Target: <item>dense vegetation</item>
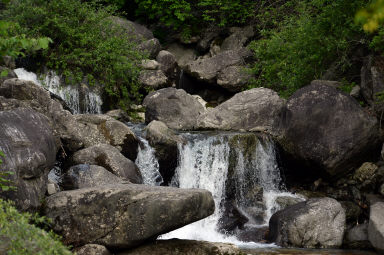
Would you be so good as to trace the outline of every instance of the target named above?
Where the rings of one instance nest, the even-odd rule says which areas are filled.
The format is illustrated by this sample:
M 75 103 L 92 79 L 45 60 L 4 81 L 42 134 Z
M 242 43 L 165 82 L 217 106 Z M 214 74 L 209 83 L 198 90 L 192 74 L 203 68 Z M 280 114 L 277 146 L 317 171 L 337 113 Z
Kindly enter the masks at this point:
M 48 232 L 34 225 L 45 225 L 46 219 L 37 215 L 38 214 L 22 213 L 18 212 L 11 202 L 8 202 L 0 199 L 0 254 L 17 255 L 68 255 L 73 254 L 64 245 L 60 243 L 59 237 L 52 232 Z
M 59 71 L 67 77 L 78 82 L 83 81 L 86 75 L 89 83 L 93 84 L 97 81 L 104 86 L 105 90 L 119 102 L 120 106 L 126 106 L 135 101 L 139 101 L 145 91 L 137 81 L 140 70 L 138 64 L 144 56 L 136 50 L 135 42 L 126 39 L 118 27 L 113 27 L 108 17 L 118 12 L 122 15 L 129 14 L 129 19 L 139 19 L 149 24 L 167 28 L 179 33 L 185 38 L 200 34 L 207 27 L 219 27 L 240 26 L 250 24 L 256 28 L 257 34 L 250 46 L 255 54 L 255 62 L 250 66 L 255 78 L 250 87 L 269 87 L 278 91 L 283 96 L 289 96 L 297 89 L 323 76 L 331 65 L 341 73 L 345 73 L 353 65 L 351 57 L 357 49 L 372 50 L 380 54 L 384 51 L 383 29 L 378 29 L 378 25 L 383 19 L 382 10 L 383 0 L 378 0 L 369 5 L 370 0 L 258 0 L 122 0 L 53 0 L 49 1 L 37 0 L 12 0 L 0 16 L 18 25 L 16 30 L 24 36 L 36 38 L 41 37 L 48 37 L 52 39 L 50 49 L 41 53 L 45 65 Z M 350 84 L 357 78 L 346 75 L 336 78 Z M 362 26 L 368 31 L 378 30 L 376 34 L 368 35 L 363 31 Z M 359 12 L 357 23 L 354 15 Z
M 50 1 L 40 0 L 14 0 L 9 3 L 6 9 L 1 13 L 2 17 L 20 25 L 20 33 L 33 37 L 49 37 L 53 41 L 48 51 L 41 52 L 42 62 L 49 68 L 60 71 L 65 77 L 76 82 L 84 81 L 85 76 L 88 83 L 93 84 L 97 81 L 103 85 L 106 92 L 117 100 L 122 107 L 129 105 L 131 101 L 140 98 L 139 92 L 140 88 L 137 79 L 140 69 L 137 64 L 141 62 L 143 54 L 136 50 L 136 45 L 133 40 L 127 40 L 127 36 L 120 27 L 114 26 L 108 17 L 115 14 L 115 8 L 111 6 L 102 6 L 98 0 L 83 2 L 76 0 L 54 0 Z

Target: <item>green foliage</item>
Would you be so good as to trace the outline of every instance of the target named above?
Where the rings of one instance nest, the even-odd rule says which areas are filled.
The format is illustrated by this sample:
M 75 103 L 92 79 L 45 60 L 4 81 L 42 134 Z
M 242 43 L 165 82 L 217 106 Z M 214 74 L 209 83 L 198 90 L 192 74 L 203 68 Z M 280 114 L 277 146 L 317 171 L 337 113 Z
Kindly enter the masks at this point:
M 33 255 L 37 254 L 42 255 L 68 255 L 72 254 L 60 241 L 59 237 L 51 231 L 49 232 L 43 230 L 31 224 L 44 224 L 48 221 L 45 217 L 40 217 L 36 214 L 24 213 L 19 213 L 12 203 L 0 199 L 0 254 L 17 255 Z
M 252 0 L 135 0 L 138 5 L 137 14 L 143 16 L 153 22 L 157 21 L 166 26 L 171 27 L 177 30 L 181 30 L 184 36 L 190 36 L 198 31 L 202 27 L 210 24 L 214 24 L 218 26 L 222 26 L 239 25 L 244 24 L 254 15 L 257 2 Z
M 27 38 L 25 34 L 17 34 L 21 27 L 16 23 L 8 22 L 0 19 L 0 56 L 5 56 L 5 55 L 13 57 L 17 57 L 21 55 L 24 56 L 24 51 L 30 52 L 48 48 L 49 44 L 52 40 L 48 37 L 34 38 Z
M 50 50 L 43 54 L 47 67 L 60 72 L 69 80 L 73 82 L 82 82 L 85 76 L 91 85 L 97 82 L 103 85 L 106 92 L 116 100 L 123 108 L 129 105 L 132 100 L 140 99 L 138 76 L 140 71 L 139 64 L 144 56 L 137 49 L 137 44 L 133 42 L 133 38 L 129 38 L 122 28 L 114 25 L 109 17 L 116 14 L 113 6 L 102 6 L 100 1 L 92 0 L 85 2 L 77 0 L 13 0 L 3 13 L 3 17 L 12 21 L 19 23 L 25 33 L 30 36 L 46 36 L 54 40 Z
M 384 0 L 376 0 L 371 3 L 365 8 L 360 10 L 356 15 L 355 19 L 357 23 L 359 23 L 363 25 L 363 29 L 367 32 L 373 32 L 377 30 L 382 23 L 383 25 L 384 19 Z
M 8 176 L 14 174 L 14 172 L 8 171 L 0 171 L 0 189 L 3 191 L 16 190 L 16 187 L 10 185 L 11 181 L 7 179 Z M 0 153 L 0 166 L 3 162 L 2 157 L 3 159 L 5 155 L 4 154 L 1 150 Z
M 286 1 L 285 5 L 294 7 L 286 17 L 278 24 L 274 27 L 262 30 L 263 39 L 252 42 L 251 47 L 255 54 L 258 61 L 254 64 L 253 71 L 257 78 L 256 78 L 251 87 L 268 87 L 280 92 L 281 96 L 287 97 L 299 88 L 308 84 L 311 80 L 319 78 L 330 65 L 332 63 L 336 62 L 341 70 L 347 68 L 350 63 L 348 61 L 348 55 L 353 47 L 358 43 L 357 38 L 363 38 L 361 30 L 354 22 L 354 15 L 357 10 L 366 4 L 366 0 L 358 0 L 354 1 L 346 0 L 310 0 L 302 1 L 296 0 Z M 276 19 L 281 19 L 280 14 Z M 283 5 L 278 8 L 284 8 Z M 273 16 L 270 20 L 274 20 Z

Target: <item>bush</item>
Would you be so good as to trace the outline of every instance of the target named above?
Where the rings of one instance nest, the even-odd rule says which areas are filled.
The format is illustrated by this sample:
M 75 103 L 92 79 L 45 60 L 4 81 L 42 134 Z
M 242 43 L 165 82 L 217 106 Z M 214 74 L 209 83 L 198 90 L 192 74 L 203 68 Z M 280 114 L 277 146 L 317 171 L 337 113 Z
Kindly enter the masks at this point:
M 102 6 L 99 0 L 91 0 L 87 2 L 76 0 L 13 0 L 2 13 L 3 18 L 19 23 L 26 35 L 34 37 L 47 36 L 53 40 L 50 50 L 43 53 L 44 61 L 48 68 L 58 71 L 68 78 L 80 83 L 86 75 L 88 82 L 94 84 L 97 80 L 103 85 L 106 92 L 117 100 L 122 107 L 129 105 L 133 101 L 140 99 L 140 86 L 137 80 L 140 71 L 139 64 L 144 57 L 136 48 L 136 44 L 124 34 L 120 27 L 114 26 L 108 17 L 116 14 L 113 6 Z
M 217 26 L 225 26 L 240 25 L 244 24 L 254 15 L 256 6 L 256 1 L 250 0 L 135 0 L 138 6 L 137 13 L 152 22 L 159 22 L 164 25 L 182 31 L 182 34 L 186 37 L 190 36 L 198 32 L 202 27 L 214 24 Z
M 68 255 L 72 254 L 68 249 L 68 248 L 61 244 L 57 235 L 52 232 L 47 232 L 29 223 L 34 222 L 40 224 L 46 221 L 46 219 L 38 216 L 27 213 L 19 213 L 12 203 L 0 199 L 0 254 L 17 255 Z
M 252 68 L 256 78 L 251 87 L 265 86 L 279 91 L 282 96 L 287 97 L 301 87 L 308 84 L 311 80 L 320 78 L 331 63 L 337 62 L 337 66 L 342 70 L 349 66 L 348 55 L 364 36 L 360 27 L 354 23 L 354 16 L 357 10 L 365 5 L 366 0 L 309 0 L 305 1 L 291 0 L 284 4 L 294 7 L 290 15 L 286 16 L 281 22 L 274 27 L 262 30 L 263 39 L 252 42 L 251 48 L 255 53 L 257 61 Z

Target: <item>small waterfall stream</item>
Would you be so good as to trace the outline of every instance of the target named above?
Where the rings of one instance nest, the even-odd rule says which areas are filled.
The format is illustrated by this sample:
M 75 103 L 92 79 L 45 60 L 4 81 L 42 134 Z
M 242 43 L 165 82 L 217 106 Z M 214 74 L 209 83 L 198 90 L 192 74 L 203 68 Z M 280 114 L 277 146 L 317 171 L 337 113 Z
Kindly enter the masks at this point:
M 214 198 L 216 209 L 214 214 L 207 218 L 161 236 L 161 239 L 169 239 L 173 238 L 203 240 L 215 242 L 228 242 L 245 245 L 234 236 L 219 231 L 220 223 L 225 215 L 225 200 L 229 199 L 228 188 L 232 193 L 234 202 L 239 210 L 250 219 L 248 224 L 258 227 L 267 225 L 272 214 L 280 209 L 276 201 L 276 197 L 287 196 L 297 197 L 292 194 L 284 191 L 277 162 L 274 144 L 268 137 L 259 137 L 254 134 L 233 134 L 223 133 L 214 135 L 182 133 L 188 142 L 186 145 L 178 144 L 179 153 L 178 166 L 172 181 L 172 185 L 182 188 L 200 188 L 210 190 Z M 262 205 L 262 221 L 253 220 L 254 216 L 255 205 Z M 254 190 L 261 190 L 260 201 L 256 201 Z M 261 244 L 251 243 L 257 246 L 266 246 Z
M 101 109 L 102 101 L 100 96 L 92 91 L 88 91 L 81 96 L 78 86 L 68 85 L 63 86 L 61 81 L 61 77 L 53 71 L 48 71 L 47 74 L 38 77 L 35 73 L 26 71 L 24 68 L 19 68 L 14 70 L 19 79 L 35 82 L 34 83 L 45 88 L 52 93 L 58 96 L 65 101 L 68 106 L 75 114 L 79 113 L 83 113 L 92 114 L 101 113 Z

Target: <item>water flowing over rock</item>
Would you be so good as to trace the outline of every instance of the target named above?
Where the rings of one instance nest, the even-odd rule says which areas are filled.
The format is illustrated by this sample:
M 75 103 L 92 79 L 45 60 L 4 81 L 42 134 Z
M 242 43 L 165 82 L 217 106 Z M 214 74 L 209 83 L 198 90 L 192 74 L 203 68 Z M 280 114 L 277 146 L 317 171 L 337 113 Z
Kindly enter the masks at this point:
M 54 230 L 62 235 L 65 243 L 79 246 L 89 243 L 100 244 L 110 248 L 128 248 L 136 246 L 159 235 L 203 218 L 213 213 L 214 209 L 214 203 L 210 192 L 197 189 L 180 189 L 165 187 L 154 187 L 142 185 L 126 184 L 90 188 L 60 192 L 47 198 L 45 214 L 54 222 Z
M 34 83 L 45 88 L 49 91 L 63 100 L 64 100 L 73 113 L 101 113 L 101 109 L 102 101 L 100 95 L 86 86 L 66 84 L 62 83 L 62 78 L 53 71 L 49 71 L 45 74 L 38 77 L 35 73 L 29 72 L 22 68 L 19 68 L 14 70 L 19 79 L 35 82 Z
M 374 247 L 380 252 L 384 252 L 384 213 L 383 215 L 384 209 L 384 199 L 383 201 L 382 199 L 378 201 L 373 203 L 370 207 L 370 212 L 368 230 L 368 234 L 369 240 Z
M 54 166 L 59 143 L 55 138 L 51 127 L 46 117 L 30 109 L 24 108 L 20 108 L 12 111 L 4 111 L 0 112 L 0 151 L 4 152 L 3 164 L 0 165 L 1 172 L 8 171 L 15 173 L 5 177 L 12 181 L 9 185 L 17 187 L 17 191 L 1 192 L 0 196 L 13 200 L 20 209 L 25 210 L 36 210 L 41 204 L 46 190 L 48 178 L 47 178 L 49 170 Z
M 345 228 L 345 212 L 340 203 L 333 199 L 329 198 L 313 198 L 313 199 L 290 206 L 283 210 L 277 212 L 271 217 L 269 225 L 270 232 L 269 234 L 270 240 L 280 246 L 287 247 L 320 248 L 337 248 L 341 246 L 343 239 Z
M 239 255 L 243 254 L 239 248 L 232 244 L 218 243 L 207 242 L 203 241 L 187 240 L 182 240 L 175 239 L 171 240 L 166 240 L 156 241 L 156 243 L 144 245 L 130 251 L 117 253 L 117 255 L 179 255 L 181 254 L 186 255 Z
M 200 103 L 198 100 L 181 89 L 169 88 L 165 88 L 151 93 L 145 98 L 143 104 L 146 108 L 146 124 L 154 120 L 158 120 L 163 122 L 170 128 L 180 130 L 191 130 L 198 127 L 198 117 L 203 114 L 206 110 Z
M 361 160 L 372 155 L 380 144 L 381 139 L 376 118 L 366 113 L 354 99 L 332 87 L 320 83 L 307 86 L 295 92 L 289 99 L 287 103 L 287 108 L 283 122 L 284 135 L 280 141 L 280 143 L 287 152 L 302 163 L 306 162 L 313 169 L 318 169 L 325 170 L 328 174 L 333 176 L 344 173 L 353 167 L 362 163 Z
M 117 176 L 134 183 L 141 183 L 143 182 L 141 174 L 137 166 L 130 160 L 122 155 L 117 149 L 110 145 L 106 144 L 99 144 L 76 152 L 71 159 L 74 164 L 83 164 L 98 165 L 103 167 L 109 171 Z
M 235 236 L 235 230 L 229 236 L 220 232 L 224 222 L 234 225 L 232 230 L 237 227 L 242 227 L 246 221 L 253 226 L 260 226 L 260 223 L 252 213 L 256 207 L 261 205 L 261 223 L 267 222 L 271 214 L 280 209 L 275 204 L 274 200 L 277 196 L 272 194 L 281 194 L 280 187 L 280 171 L 277 165 L 273 143 L 265 137 L 259 137 L 254 134 L 201 134 L 182 134 L 187 143 L 178 143 L 179 153 L 178 165 L 172 184 L 184 188 L 202 188 L 211 191 L 215 200 L 216 210 L 213 215 L 203 220 L 162 236 L 162 239 L 176 238 L 202 240 L 217 242 L 238 242 Z M 228 215 L 228 203 L 236 207 L 237 213 L 242 220 Z M 253 139 L 253 147 L 247 142 Z M 257 191 L 257 187 L 262 187 L 261 192 Z M 259 197 L 251 197 L 255 195 Z
M 165 183 L 169 183 L 171 179 L 174 174 L 174 171 L 177 165 L 178 151 L 178 143 L 186 143 L 185 139 L 178 135 L 172 130 L 167 127 L 163 122 L 154 120 L 155 121 L 150 122 L 145 129 L 147 134 L 145 136 L 151 146 L 154 148 L 156 157 L 158 160 L 160 165 L 159 170 L 165 181 Z
M 265 131 L 274 134 L 278 132 L 280 122 L 285 106 L 285 100 L 280 98 L 277 93 L 269 89 L 263 88 L 257 88 L 239 93 L 234 96 L 230 99 L 211 110 L 207 111 L 207 113 L 200 118 L 200 125 L 204 128 L 210 129 L 231 130 Z
M 81 164 L 83 165 L 79 165 L 73 166 L 66 172 L 62 178 L 61 185 L 59 185 L 65 189 L 63 190 L 69 190 L 100 186 L 111 184 L 123 183 L 124 181 L 120 178 L 110 172 L 103 167 L 95 165 Z
M 158 186 L 163 183 L 163 178 L 159 171 L 160 170 L 159 163 L 155 155 L 154 149 L 149 145 L 148 141 L 142 138 L 139 138 L 141 143 L 140 143 L 138 151 L 138 155 L 136 159 L 135 163 L 139 168 L 143 178 L 143 183 L 149 185 L 153 185 Z

